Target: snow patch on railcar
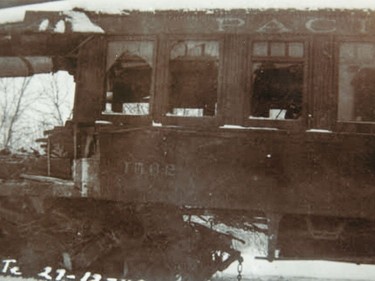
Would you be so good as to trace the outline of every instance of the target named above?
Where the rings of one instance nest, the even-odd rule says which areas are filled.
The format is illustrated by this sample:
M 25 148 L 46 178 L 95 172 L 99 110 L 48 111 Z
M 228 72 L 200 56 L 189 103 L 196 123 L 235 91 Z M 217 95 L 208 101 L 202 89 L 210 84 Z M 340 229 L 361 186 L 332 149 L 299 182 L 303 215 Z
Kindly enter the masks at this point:
M 115 0 L 93 0 L 89 1 L 85 0 L 68 0 L 64 1 L 55 1 L 51 3 L 47 3 L 19 6 L 11 8 L 0 9 L 0 24 L 19 22 L 23 21 L 25 16 L 26 11 L 57 11 L 64 12 L 76 10 L 80 10 L 104 14 L 127 14 L 127 11 L 148 11 L 148 12 L 168 10 L 201 11 L 207 11 L 208 14 L 212 14 L 214 10 L 253 9 L 259 9 L 263 10 L 270 9 L 278 9 L 283 10 L 287 9 L 302 10 L 318 10 L 323 9 L 346 10 L 375 10 L 375 1 L 367 0 L 356 0 L 358 1 L 346 0 L 339 1 L 331 0 L 313 0 L 305 1 L 291 0 L 277 1 L 271 0 L 255 1 L 241 0 L 223 1 L 219 0 L 203 1 L 179 0 L 180 1 L 160 0 L 156 1 L 146 0 L 131 1 Z M 95 32 L 98 28 L 90 25 L 88 31 L 82 27 L 87 27 L 84 21 L 76 25 L 77 28 L 86 32 Z

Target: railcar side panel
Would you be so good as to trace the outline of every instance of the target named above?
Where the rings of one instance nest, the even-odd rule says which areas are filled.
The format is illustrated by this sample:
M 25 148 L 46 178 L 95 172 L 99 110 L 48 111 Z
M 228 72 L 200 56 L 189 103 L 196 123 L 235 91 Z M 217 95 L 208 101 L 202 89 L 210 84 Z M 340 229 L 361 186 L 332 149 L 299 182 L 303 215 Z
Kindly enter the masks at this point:
M 101 158 L 100 163 L 102 195 L 115 200 L 146 202 L 166 202 L 175 204 L 209 208 L 242 209 L 283 213 L 301 213 L 355 217 L 373 217 L 375 198 L 375 190 L 372 186 L 375 166 L 373 162 L 375 138 L 311 133 L 299 134 L 290 134 L 275 131 L 263 132 L 204 132 L 164 129 L 147 129 L 124 132 L 101 134 L 100 139 Z

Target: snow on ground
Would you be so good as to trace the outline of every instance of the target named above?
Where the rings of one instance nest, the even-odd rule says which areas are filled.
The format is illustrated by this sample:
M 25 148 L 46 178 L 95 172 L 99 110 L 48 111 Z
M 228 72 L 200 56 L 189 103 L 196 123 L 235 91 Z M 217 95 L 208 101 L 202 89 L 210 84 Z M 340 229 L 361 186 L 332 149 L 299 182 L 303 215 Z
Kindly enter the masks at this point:
M 230 234 L 244 241 L 245 244 L 235 241 L 233 242 L 234 248 L 240 251 L 244 259 L 243 266 L 243 271 L 242 275 L 246 278 L 254 278 L 254 279 L 262 277 L 267 279 L 259 279 L 259 281 L 273 280 L 282 281 L 291 280 L 309 281 L 304 279 L 292 279 L 296 276 L 300 276 L 308 278 L 319 278 L 314 280 L 320 281 L 326 279 L 347 280 L 375 280 L 375 265 L 358 265 L 351 263 L 324 261 L 279 261 L 269 262 L 263 259 L 257 259 L 266 255 L 267 240 L 265 236 L 261 234 L 253 233 L 227 226 L 223 224 L 215 224 L 211 227 L 218 232 Z M 198 217 L 193 216 L 189 219 L 193 222 L 201 224 L 210 227 L 209 219 L 203 216 Z M 224 275 L 228 274 L 235 277 L 237 273 L 237 267 L 238 263 L 234 262 L 231 266 L 224 271 Z M 281 279 L 268 279 L 264 276 L 279 276 Z M 229 278 L 229 280 L 235 280 L 235 278 Z M 224 281 L 225 279 L 217 279 Z
M 257 260 L 250 254 L 244 254 L 243 275 L 246 278 L 253 278 L 261 276 L 282 276 L 283 279 L 279 279 L 279 281 L 284 280 L 296 280 L 292 277 L 299 276 L 306 278 L 316 278 L 316 280 L 325 279 L 350 280 L 375 280 L 375 266 L 371 265 L 358 265 L 350 263 L 346 263 L 322 261 L 283 261 L 269 262 L 265 260 Z M 224 272 L 228 274 L 235 275 L 237 271 L 237 263 L 234 263 Z

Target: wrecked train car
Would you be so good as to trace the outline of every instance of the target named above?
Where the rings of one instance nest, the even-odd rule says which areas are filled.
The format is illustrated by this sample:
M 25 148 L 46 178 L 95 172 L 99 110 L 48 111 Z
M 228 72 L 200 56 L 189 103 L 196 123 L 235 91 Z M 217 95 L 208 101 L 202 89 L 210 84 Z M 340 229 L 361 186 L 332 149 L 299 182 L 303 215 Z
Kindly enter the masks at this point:
M 373 87 L 375 76 L 375 16 L 373 11 L 353 10 L 261 10 L 255 9 L 195 11 L 127 11 L 119 15 L 79 9 L 59 12 L 29 11 L 21 22 L 0 25 L 0 63 L 9 66 L 0 70 L 2 76 L 30 75 L 40 72 L 67 70 L 75 76 L 76 90 L 73 119 L 64 127 L 51 131 L 48 138 L 48 159 L 43 176 L 22 174 L 22 179 L 2 180 L 0 191 L 2 204 L 0 210 L 3 256 L 17 254 L 20 261 L 30 262 L 30 257 L 22 249 L 26 248 L 33 253 L 32 266 L 40 266 L 47 256 L 63 264 L 66 268 L 79 270 L 102 269 L 132 278 L 183 277 L 187 280 L 204 280 L 241 257 L 231 244 L 233 237 L 193 223 L 189 218 L 193 215 L 211 215 L 217 221 L 240 227 L 245 223 L 268 236 L 268 260 L 297 259 L 331 260 L 374 264 L 375 250 L 367 245 L 375 243 L 375 161 L 375 122 Z M 18 237 L 23 244 L 18 245 L 11 237 Z M 36 229 L 44 236 L 32 235 Z

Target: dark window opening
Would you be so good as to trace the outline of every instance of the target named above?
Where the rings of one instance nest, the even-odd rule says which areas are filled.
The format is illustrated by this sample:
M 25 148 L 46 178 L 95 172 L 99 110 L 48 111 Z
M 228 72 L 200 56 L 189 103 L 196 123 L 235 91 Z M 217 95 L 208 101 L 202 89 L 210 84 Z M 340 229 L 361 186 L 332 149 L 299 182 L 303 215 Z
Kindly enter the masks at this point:
M 303 61 L 305 52 L 304 49 L 304 43 L 300 42 L 286 41 L 255 41 L 252 45 L 252 56 L 253 60 L 252 77 L 252 92 L 250 100 L 250 118 L 267 119 L 297 119 L 301 116 L 304 78 L 304 65 Z
M 297 119 L 301 116 L 303 87 L 303 63 L 286 63 L 260 62 L 258 63 L 253 63 L 253 83 L 251 103 L 251 118 L 285 119 Z
M 189 116 L 193 117 L 210 116 L 216 115 L 217 107 L 218 74 L 219 60 L 219 43 L 214 41 L 179 41 L 174 44 L 170 52 L 169 73 L 169 84 L 168 115 L 177 116 Z
M 107 84 L 106 101 L 104 113 L 111 114 L 140 115 L 149 115 L 149 106 L 151 90 L 153 67 L 152 59 L 153 57 L 153 46 L 152 42 L 141 42 L 133 41 L 131 42 L 112 42 L 109 44 L 107 65 L 109 66 L 107 74 Z
M 357 121 L 375 121 L 375 67 L 365 67 L 358 70 L 351 83 L 354 89 L 354 104 L 355 112 L 354 112 Z
M 370 122 L 375 121 L 375 48 L 375 44 L 371 43 L 343 43 L 340 47 L 339 85 L 338 121 L 345 121 Z

